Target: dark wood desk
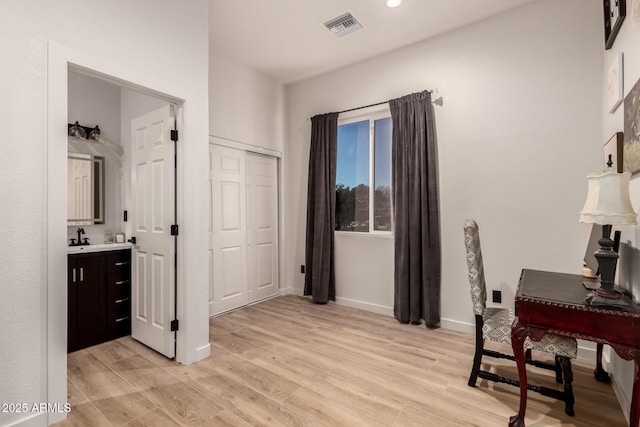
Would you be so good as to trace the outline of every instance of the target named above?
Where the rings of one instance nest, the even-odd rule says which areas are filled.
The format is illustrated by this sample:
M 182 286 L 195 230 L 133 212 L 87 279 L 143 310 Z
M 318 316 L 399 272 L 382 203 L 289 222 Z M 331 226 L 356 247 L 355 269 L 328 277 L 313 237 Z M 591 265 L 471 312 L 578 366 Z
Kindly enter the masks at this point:
M 524 341 L 527 336 L 536 341 L 540 340 L 547 332 L 610 345 L 620 357 L 626 360 L 635 360 L 635 374 L 630 415 L 630 427 L 639 427 L 640 410 L 640 307 L 632 301 L 626 310 L 613 310 L 593 307 L 584 302 L 589 292 L 582 284 L 583 276 L 524 269 L 521 275 L 515 299 L 516 317 L 512 327 L 512 345 L 518 368 L 520 383 L 520 400 L 519 413 L 510 419 L 509 426 L 524 426 L 527 397 L 527 377 L 525 363 Z

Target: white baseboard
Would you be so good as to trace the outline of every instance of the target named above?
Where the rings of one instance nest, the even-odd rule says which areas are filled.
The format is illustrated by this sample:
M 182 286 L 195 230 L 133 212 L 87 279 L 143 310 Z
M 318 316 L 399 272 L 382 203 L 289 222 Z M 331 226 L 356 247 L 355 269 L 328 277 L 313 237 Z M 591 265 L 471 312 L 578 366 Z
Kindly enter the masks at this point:
M 346 306 L 376 313 L 389 316 L 393 316 L 393 307 L 389 307 L 371 303 L 336 296 L 336 304 Z
M 14 421 L 5 425 L 8 427 L 39 427 L 48 426 L 47 413 L 34 413 L 20 420 Z M 63 420 L 66 414 L 62 413 L 60 419 L 56 419 L 54 422 Z
M 615 364 L 611 362 L 610 352 L 604 351 L 603 354 L 603 364 L 606 371 L 610 374 L 612 381 L 612 387 L 620 405 L 627 422 L 629 424 L 630 418 L 631 398 L 618 380 L 618 376 L 622 374 L 616 371 Z
M 195 353 L 196 358 L 195 361 L 203 360 L 204 359 L 208 357 L 211 353 L 211 347 L 210 343 L 207 343 L 207 344 L 200 347 L 196 349 L 196 355 Z
M 302 296 L 303 292 L 303 291 L 297 288 L 293 287 L 282 287 L 284 288 L 280 288 L 279 292 L 281 296 L 288 295 L 297 295 Z
M 475 334 L 475 324 L 468 323 L 455 320 L 451 319 L 441 318 L 440 325 L 442 328 L 471 334 Z
M 616 376 L 612 374 L 612 385 L 615 394 L 621 406 L 624 415 L 626 419 L 627 423 L 630 422 L 630 412 L 631 402 L 618 381 L 616 381 Z
M 581 341 L 579 339 L 578 344 L 577 359 L 593 361 L 595 365 L 596 355 L 596 349 L 594 348 L 586 347 L 581 345 Z

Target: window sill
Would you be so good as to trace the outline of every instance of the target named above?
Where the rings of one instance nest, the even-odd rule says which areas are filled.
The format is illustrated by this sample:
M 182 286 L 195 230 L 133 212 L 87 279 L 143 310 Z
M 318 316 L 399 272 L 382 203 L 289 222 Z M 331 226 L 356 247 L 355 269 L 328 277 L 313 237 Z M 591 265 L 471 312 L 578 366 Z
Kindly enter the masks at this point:
M 335 236 L 344 236 L 362 238 L 362 237 L 383 238 L 394 238 L 394 233 L 392 232 L 379 231 L 371 232 L 363 232 L 341 231 L 334 231 Z

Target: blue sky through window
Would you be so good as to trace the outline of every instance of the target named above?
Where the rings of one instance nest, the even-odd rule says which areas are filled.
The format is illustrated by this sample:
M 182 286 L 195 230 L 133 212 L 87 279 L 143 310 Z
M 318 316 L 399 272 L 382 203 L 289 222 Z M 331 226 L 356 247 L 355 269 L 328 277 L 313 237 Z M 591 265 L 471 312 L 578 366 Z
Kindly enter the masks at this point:
M 363 121 L 338 126 L 338 144 L 337 157 L 336 184 L 342 184 L 346 187 L 354 188 L 361 184 L 369 185 L 369 121 Z

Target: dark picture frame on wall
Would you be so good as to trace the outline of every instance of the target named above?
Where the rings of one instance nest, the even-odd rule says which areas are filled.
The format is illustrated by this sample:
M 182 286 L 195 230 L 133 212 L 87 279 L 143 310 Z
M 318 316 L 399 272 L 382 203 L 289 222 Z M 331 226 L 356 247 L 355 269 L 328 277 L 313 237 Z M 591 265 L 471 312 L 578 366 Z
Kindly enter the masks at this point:
M 605 170 L 610 167 L 615 171 L 619 173 L 623 173 L 623 132 L 617 132 L 603 145 L 604 157 L 604 162 L 603 167 Z M 611 161 L 611 165 L 609 165 L 609 161 Z
M 624 100 L 624 133 L 623 156 L 623 171 L 628 171 L 634 174 L 640 171 L 640 78 L 628 93 Z
M 605 49 L 610 49 L 613 45 L 616 37 L 626 16 L 626 0 L 603 0 L 604 18 L 604 27 Z

